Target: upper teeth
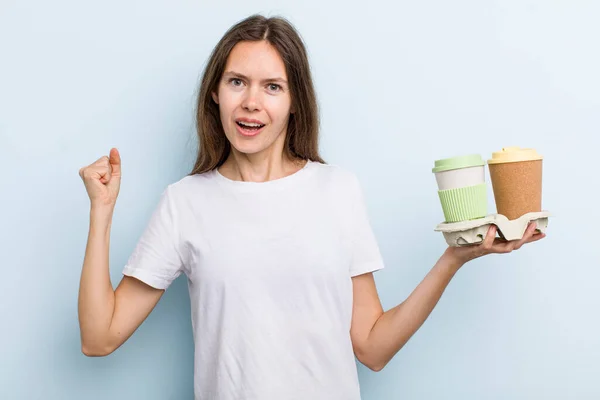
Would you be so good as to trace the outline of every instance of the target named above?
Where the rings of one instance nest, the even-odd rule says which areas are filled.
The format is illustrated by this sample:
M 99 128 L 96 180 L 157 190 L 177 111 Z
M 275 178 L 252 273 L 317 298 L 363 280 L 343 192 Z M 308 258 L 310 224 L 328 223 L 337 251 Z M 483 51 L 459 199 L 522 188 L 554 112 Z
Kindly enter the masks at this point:
M 262 124 L 246 122 L 239 121 L 240 124 L 251 127 L 255 127 L 262 126 Z

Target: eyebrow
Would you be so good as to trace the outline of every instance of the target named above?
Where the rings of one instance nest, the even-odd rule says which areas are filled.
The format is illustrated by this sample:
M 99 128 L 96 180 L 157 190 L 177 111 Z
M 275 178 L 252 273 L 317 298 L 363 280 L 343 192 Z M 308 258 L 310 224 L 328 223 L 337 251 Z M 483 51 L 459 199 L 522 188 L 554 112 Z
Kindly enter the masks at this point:
M 246 80 L 250 80 L 249 78 L 244 75 L 243 74 L 232 71 L 228 71 L 223 74 L 224 78 L 225 76 L 229 76 L 238 78 Z M 262 80 L 261 83 L 274 82 L 279 82 L 288 84 L 287 83 L 287 82 L 284 78 L 276 77 L 278 78 L 274 78 L 266 79 Z

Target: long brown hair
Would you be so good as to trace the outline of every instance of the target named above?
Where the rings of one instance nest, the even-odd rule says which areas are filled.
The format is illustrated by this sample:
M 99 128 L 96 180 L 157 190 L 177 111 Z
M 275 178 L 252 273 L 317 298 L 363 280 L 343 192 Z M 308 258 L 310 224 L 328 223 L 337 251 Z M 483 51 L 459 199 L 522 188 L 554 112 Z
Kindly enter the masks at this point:
M 290 22 L 282 17 L 267 18 L 260 15 L 253 15 L 232 26 L 215 47 L 204 70 L 197 102 L 196 124 L 199 146 L 196 162 L 190 175 L 203 173 L 219 167 L 226 161 L 231 149 L 230 144 L 224 133 L 218 106 L 213 100 L 211 93 L 216 90 L 223 74 L 229 54 L 235 45 L 241 41 L 266 41 L 276 48 L 284 63 L 288 77 L 292 104 L 295 113 L 290 114 L 284 150 L 289 158 L 315 161 L 324 163 L 319 154 L 319 118 L 317 101 L 305 46 L 299 34 Z

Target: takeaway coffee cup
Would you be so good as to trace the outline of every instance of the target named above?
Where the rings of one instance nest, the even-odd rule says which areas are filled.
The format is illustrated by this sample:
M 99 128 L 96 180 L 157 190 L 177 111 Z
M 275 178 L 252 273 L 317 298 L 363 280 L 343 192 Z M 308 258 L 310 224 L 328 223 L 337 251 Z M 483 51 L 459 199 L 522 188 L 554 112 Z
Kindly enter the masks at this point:
M 480 155 L 466 155 L 436 161 L 432 171 L 435 175 L 438 186 L 438 194 L 446 222 L 450 223 L 486 217 L 487 212 L 487 187 L 485 181 L 485 163 Z
M 543 157 L 532 148 L 507 147 L 498 152 L 494 152 L 488 163 L 497 212 L 505 216 L 510 220 L 516 219 L 529 212 L 542 212 L 542 163 Z

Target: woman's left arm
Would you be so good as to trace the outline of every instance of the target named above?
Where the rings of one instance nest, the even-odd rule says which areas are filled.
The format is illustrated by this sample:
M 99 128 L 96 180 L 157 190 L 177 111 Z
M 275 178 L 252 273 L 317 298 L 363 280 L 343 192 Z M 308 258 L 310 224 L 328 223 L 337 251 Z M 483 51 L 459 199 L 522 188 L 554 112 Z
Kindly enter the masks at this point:
M 487 254 L 500 253 L 509 253 L 520 248 L 522 245 L 542 239 L 546 234 L 536 232 L 535 223 L 531 223 L 521 240 L 507 241 L 496 238 L 496 227 L 492 225 L 483 243 L 479 245 L 466 247 L 449 247 L 422 281 L 404 302 L 386 312 L 382 309 L 372 273 L 364 274 L 353 278 L 353 313 L 350 333 L 355 354 L 359 361 L 372 370 L 379 371 L 389 362 L 426 320 L 436 305 L 445 289 L 456 272 L 467 262 Z

